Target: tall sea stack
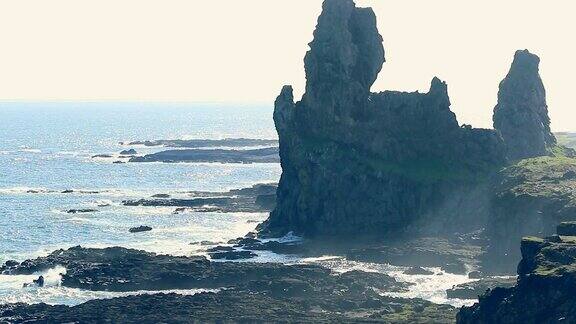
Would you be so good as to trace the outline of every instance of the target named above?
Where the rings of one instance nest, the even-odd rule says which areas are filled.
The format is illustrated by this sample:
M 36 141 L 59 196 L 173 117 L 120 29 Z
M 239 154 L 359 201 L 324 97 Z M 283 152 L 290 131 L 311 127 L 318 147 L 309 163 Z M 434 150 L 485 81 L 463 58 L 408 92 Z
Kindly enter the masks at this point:
M 545 89 L 539 74 L 539 57 L 526 50 L 519 50 L 515 54 L 511 68 L 504 80 L 500 83 L 498 95 L 498 103 L 494 110 L 494 128 L 500 132 L 507 146 L 508 156 L 511 160 L 517 160 L 549 154 L 548 150 L 556 144 L 556 140 L 550 129 L 550 120 L 547 107 Z
M 505 149 L 501 138 L 495 131 L 460 127 L 450 106 L 446 83 L 434 77 L 428 93 L 390 91 L 369 93 L 385 60 L 382 39 L 377 30 L 375 13 L 369 8 L 356 8 L 353 0 L 326 0 L 305 60 L 306 91 L 301 101 L 294 103 L 291 86 L 285 86 L 275 103 L 274 120 L 279 135 L 281 164 L 283 171 L 277 193 L 277 206 L 268 220 L 260 228 L 262 232 L 281 234 L 290 231 L 310 236 L 364 233 L 374 233 L 381 237 L 400 233 L 409 228 L 448 230 L 455 227 L 474 226 L 485 217 L 484 185 L 486 175 L 505 163 Z M 430 222 L 438 226 L 411 226 L 420 222 Z

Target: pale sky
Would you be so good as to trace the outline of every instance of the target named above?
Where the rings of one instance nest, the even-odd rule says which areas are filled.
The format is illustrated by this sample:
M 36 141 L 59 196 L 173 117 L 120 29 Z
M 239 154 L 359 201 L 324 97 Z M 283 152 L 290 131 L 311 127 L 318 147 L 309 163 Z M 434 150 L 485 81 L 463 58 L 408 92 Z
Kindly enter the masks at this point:
M 299 97 L 305 84 L 303 62 L 322 5 L 319 0 L 0 0 L 0 101 L 138 101 L 272 103 L 283 84 L 293 84 Z M 515 50 L 526 48 L 541 57 L 541 74 L 546 87 L 553 131 L 576 130 L 576 112 L 573 79 L 576 74 L 576 47 L 574 43 L 576 27 L 576 0 L 492 0 L 474 1 L 452 0 L 357 0 L 358 6 L 372 6 L 377 14 L 380 32 L 383 36 L 387 62 L 372 90 L 426 91 L 434 75 L 448 83 L 452 106 L 460 122 L 480 127 L 491 127 L 491 118 L 499 83 L 507 72 Z

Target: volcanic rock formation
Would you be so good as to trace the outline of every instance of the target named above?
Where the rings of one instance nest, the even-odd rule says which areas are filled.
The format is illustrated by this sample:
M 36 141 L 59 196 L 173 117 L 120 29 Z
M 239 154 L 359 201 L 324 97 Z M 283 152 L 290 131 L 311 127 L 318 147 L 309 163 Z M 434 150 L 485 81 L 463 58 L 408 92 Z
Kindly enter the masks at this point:
M 260 230 L 277 234 L 290 231 L 308 235 L 332 235 L 344 233 L 377 233 L 381 236 L 386 231 L 397 232 L 423 219 L 438 222 L 438 228 L 447 229 L 448 225 L 461 226 L 483 219 L 485 203 L 477 192 L 487 190 L 478 179 L 487 179 L 486 174 L 505 163 L 505 148 L 501 138 L 495 131 L 460 127 L 450 107 L 446 83 L 434 77 L 428 93 L 387 91 L 371 94 L 370 89 L 385 61 L 382 40 L 376 27 L 376 17 L 370 8 L 356 8 L 352 0 L 326 0 L 309 51 L 305 56 L 306 91 L 301 101 L 295 104 L 291 87 L 285 85 L 275 103 L 274 120 L 279 136 L 280 155 L 283 172 L 277 193 L 277 207 Z M 471 211 L 463 216 L 461 210 Z
M 556 145 L 556 140 L 550 129 L 550 120 L 547 107 L 545 89 L 539 74 L 539 57 L 526 50 L 519 50 L 515 54 L 513 63 L 508 74 L 500 84 L 498 95 L 498 103 L 494 110 L 494 128 L 500 132 L 506 144 L 509 158 L 515 160 L 539 156 L 548 154 L 550 148 Z

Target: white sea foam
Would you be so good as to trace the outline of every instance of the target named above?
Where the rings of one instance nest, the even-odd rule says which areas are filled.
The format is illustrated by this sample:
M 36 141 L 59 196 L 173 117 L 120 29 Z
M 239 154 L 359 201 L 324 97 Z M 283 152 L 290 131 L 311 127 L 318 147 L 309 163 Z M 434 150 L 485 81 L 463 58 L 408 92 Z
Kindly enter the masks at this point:
M 434 273 L 431 275 L 410 275 L 402 273 L 408 268 L 385 264 L 381 264 L 350 261 L 341 257 L 326 256 L 319 258 L 314 258 L 302 259 L 301 262 L 308 263 L 317 263 L 329 268 L 337 272 L 345 272 L 355 270 L 384 273 L 392 277 L 401 282 L 413 283 L 406 292 L 379 292 L 383 295 L 392 297 L 415 298 L 419 298 L 441 304 L 448 304 L 457 307 L 473 304 L 476 300 L 452 299 L 447 298 L 446 290 L 451 288 L 456 285 L 474 281 L 473 279 L 469 279 L 467 275 L 461 275 L 448 273 L 434 267 L 426 269 Z
M 39 149 L 27 148 L 22 148 L 18 151 L 26 153 L 41 153 L 43 152 Z
M 54 191 L 46 188 L 40 187 L 17 186 L 17 187 L 0 188 L 0 194 L 12 195 L 19 194 L 43 194 L 54 193 Z

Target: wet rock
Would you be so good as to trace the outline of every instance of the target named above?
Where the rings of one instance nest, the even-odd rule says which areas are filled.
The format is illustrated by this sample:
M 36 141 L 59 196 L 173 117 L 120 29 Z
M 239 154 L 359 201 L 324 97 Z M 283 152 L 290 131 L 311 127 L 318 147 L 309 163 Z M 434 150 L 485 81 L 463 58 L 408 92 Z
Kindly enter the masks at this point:
M 217 245 L 223 243 L 221 242 L 217 242 L 205 240 L 204 241 L 196 242 L 189 243 L 192 245 L 199 245 L 204 246 Z
M 85 213 L 91 213 L 98 212 L 98 210 L 94 209 L 90 209 L 86 208 L 88 209 L 70 209 L 66 211 L 66 212 L 70 214 Z
M 480 280 L 458 285 L 453 286 L 452 288 L 447 290 L 447 298 L 470 299 L 476 299 L 480 296 L 484 294 L 488 291 L 493 289 L 497 287 L 508 288 L 514 286 L 516 283 L 516 277 L 489 277 L 480 279 Z
M 468 278 L 473 279 L 482 279 L 480 278 L 484 277 L 483 273 L 479 271 L 472 271 L 468 274 Z
M 230 240 L 229 239 L 228 244 L 234 244 L 240 246 L 251 244 L 256 244 L 261 243 L 261 241 L 252 237 L 242 237 L 244 238 L 239 238 Z
M 234 251 L 214 252 L 209 254 L 211 258 L 212 259 L 219 260 L 223 259 L 224 260 L 233 260 L 248 259 L 253 258 L 257 256 L 258 255 L 250 251 L 244 251 L 232 250 Z
M 118 161 L 114 161 L 113 164 L 124 164 L 127 162 Z
M 143 226 L 134 227 L 130 228 L 129 231 L 131 233 L 135 233 L 151 231 L 152 229 L 151 227 L 142 225 Z
M 262 242 L 250 243 L 243 245 L 238 245 L 246 250 L 261 251 L 270 251 L 279 254 L 303 254 L 308 251 L 305 248 L 298 244 L 282 243 L 275 241 L 268 241 L 266 242 Z
M 226 288 L 214 293 L 202 293 L 191 296 L 172 294 L 139 295 L 110 299 L 92 300 L 74 307 L 62 306 L 12 304 L 0 305 L 0 322 L 22 322 L 27 321 L 56 322 L 189 322 L 191 318 L 204 322 L 257 322 L 263 319 L 272 322 L 357 322 L 361 321 L 400 322 L 421 322 L 452 323 L 456 311 L 452 306 L 438 305 L 418 299 L 405 299 L 382 296 L 374 290 L 400 291 L 408 287 L 383 274 L 355 271 L 342 274 L 336 274 L 325 268 L 313 265 L 288 265 L 268 263 L 233 262 L 211 262 L 203 257 L 177 257 L 121 248 L 92 249 L 76 248 L 56 251 L 46 257 L 25 261 L 15 272 L 24 274 L 60 265 L 65 266 L 68 272 L 62 276 L 62 286 L 94 290 L 121 291 L 208 288 Z
M 120 155 L 136 155 L 137 153 L 138 152 L 134 149 L 127 149 L 129 150 L 124 150 L 120 152 Z
M 96 154 L 98 155 L 93 155 L 92 158 L 112 158 L 113 156 L 109 154 Z
M 481 247 L 473 245 L 458 243 L 453 243 L 444 238 L 432 237 L 409 240 L 392 244 L 375 244 L 367 247 L 351 249 L 345 256 L 350 260 L 365 262 L 386 263 L 401 266 L 440 267 L 444 270 L 451 273 L 466 274 L 466 265 L 473 265 L 477 263 L 477 258 L 482 254 Z
M 193 191 L 186 193 L 193 198 L 179 199 L 171 199 L 169 195 L 165 194 L 156 194 L 150 199 L 126 200 L 121 203 L 126 206 L 172 206 L 179 207 L 173 212 L 176 214 L 189 210 L 195 212 L 266 212 L 271 210 L 267 207 L 257 202 L 258 197 L 263 194 L 269 194 L 276 191 L 276 184 L 257 184 L 248 188 L 230 190 L 227 192 L 211 192 Z

